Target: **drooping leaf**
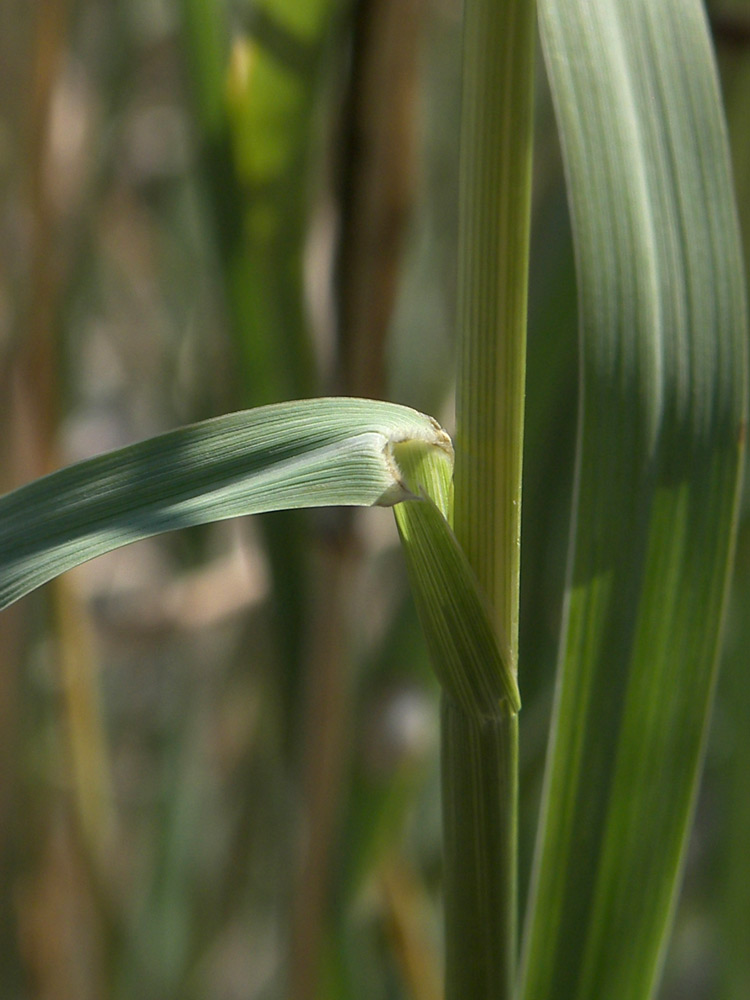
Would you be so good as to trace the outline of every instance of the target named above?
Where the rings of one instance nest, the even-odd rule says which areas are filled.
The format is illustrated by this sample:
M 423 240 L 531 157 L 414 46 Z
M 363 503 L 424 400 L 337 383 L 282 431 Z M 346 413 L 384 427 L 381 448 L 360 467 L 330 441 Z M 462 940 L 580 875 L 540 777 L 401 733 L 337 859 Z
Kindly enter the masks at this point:
M 293 401 L 223 416 L 165 434 L 60 470 L 0 498 L 0 609 L 64 571 L 106 551 L 158 533 L 240 515 L 309 506 L 392 504 L 411 496 L 402 483 L 391 450 L 394 443 L 414 439 L 439 446 L 448 438 L 434 420 L 406 407 L 382 402 L 343 398 Z

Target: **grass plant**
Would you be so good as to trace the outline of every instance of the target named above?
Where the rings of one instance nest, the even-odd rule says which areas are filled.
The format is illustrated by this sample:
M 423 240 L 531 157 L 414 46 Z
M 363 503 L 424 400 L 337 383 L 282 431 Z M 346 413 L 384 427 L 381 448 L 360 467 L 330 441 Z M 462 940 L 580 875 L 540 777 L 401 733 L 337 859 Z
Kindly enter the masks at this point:
M 410 406 L 350 395 L 313 397 L 324 378 L 304 312 L 303 259 L 316 166 L 311 139 L 335 79 L 376 89 L 383 43 L 361 5 L 350 74 L 325 74 L 325 61 L 349 27 L 344 10 L 325 0 L 258 0 L 235 32 L 225 4 L 183 0 L 178 10 L 206 184 L 207 226 L 215 240 L 246 409 L 187 425 L 47 474 L 0 497 L 0 610 L 90 559 L 140 540 L 250 514 L 343 507 L 393 506 L 416 610 L 440 694 L 441 890 L 445 1000 L 651 1000 L 661 987 L 706 749 L 739 520 L 747 387 L 745 278 L 722 102 L 705 9 L 692 0 L 466 0 L 463 19 L 457 278 L 455 434 Z M 310 684 L 306 770 L 269 765 L 254 789 L 282 781 L 307 803 L 308 847 L 297 907 L 285 900 L 291 973 L 246 974 L 242 996 L 261 997 L 270 981 L 295 999 L 431 995 L 435 956 L 419 935 L 415 886 L 429 881 L 394 850 L 415 790 L 398 769 L 388 776 L 389 792 L 376 794 L 343 754 L 344 715 L 316 713 L 316 684 L 336 706 L 347 705 L 344 675 L 355 615 L 347 610 L 366 573 L 358 522 L 343 514 L 337 521 L 266 521 L 272 592 L 281 596 L 278 705 L 284 737 L 258 738 L 266 753 L 299 725 L 299 678 Z M 578 317 L 578 415 L 568 551 L 549 736 L 529 893 L 519 892 L 519 829 L 527 830 L 519 732 L 524 724 L 523 617 L 545 619 L 543 601 L 523 612 L 521 596 L 524 459 L 542 483 L 541 458 L 524 441 L 526 387 L 557 376 L 527 366 L 537 23 L 563 159 L 575 259 Z M 199 812 L 189 771 L 170 801 L 173 818 L 144 898 L 150 916 L 136 929 L 106 874 L 111 813 L 90 795 L 77 833 L 84 897 L 107 933 L 95 986 L 100 995 L 199 996 L 199 963 L 191 954 L 202 924 L 188 877 L 194 843 L 179 815 Z M 385 324 L 350 318 L 367 300 L 365 274 L 390 298 L 400 235 L 391 231 L 380 267 L 372 266 L 370 240 L 356 239 L 356 205 L 367 205 L 366 232 L 387 232 L 389 199 L 379 208 L 373 174 L 352 136 L 393 136 L 382 123 L 358 130 L 372 103 L 353 92 L 345 104 L 351 159 L 343 164 L 347 259 L 338 263 L 338 335 L 328 380 L 347 393 L 383 388 Z M 362 971 L 382 966 L 375 933 L 359 946 L 334 910 L 379 892 L 393 965 L 361 993 Z M 72 735 L 74 761 L 104 766 L 105 727 L 97 716 L 90 748 L 81 723 Z M 68 615 L 64 663 L 79 706 L 98 705 L 95 676 L 75 677 Z M 380 637 L 385 661 L 417 660 L 394 616 Z M 739 1000 L 747 960 L 728 957 L 721 998 Z M 321 578 L 331 602 L 315 601 L 308 582 L 309 550 L 326 553 Z M 741 908 L 730 886 L 724 916 L 730 950 L 742 936 Z M 341 830 L 359 831 L 347 848 L 352 862 L 338 880 L 329 873 Z M 403 224 L 404 177 L 396 169 L 383 190 L 398 191 L 398 226 Z M 237 868 L 225 870 L 222 901 L 231 915 Z M 729 690 L 740 704 L 748 692 L 733 662 Z M 201 728 L 197 715 L 175 741 L 184 748 Z M 549 357 L 570 355 L 552 330 Z M 741 838 L 747 814 L 739 809 L 731 820 Z M 532 698 L 532 718 L 545 717 L 541 696 Z M 377 369 L 366 371 L 370 335 Z M 233 827 L 238 838 L 263 817 Z M 331 761 L 331 786 L 316 761 Z M 338 807 L 351 777 L 349 803 Z

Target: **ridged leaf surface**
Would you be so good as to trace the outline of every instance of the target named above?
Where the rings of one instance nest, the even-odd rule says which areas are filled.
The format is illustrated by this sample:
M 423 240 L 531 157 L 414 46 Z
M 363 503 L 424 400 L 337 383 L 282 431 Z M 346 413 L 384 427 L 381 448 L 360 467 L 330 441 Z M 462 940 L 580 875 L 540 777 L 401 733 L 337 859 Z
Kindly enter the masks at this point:
M 450 440 L 433 419 L 409 408 L 382 402 L 343 398 L 294 401 L 231 414 L 185 427 L 60 470 L 0 498 L 0 609 L 64 571 L 125 544 L 162 532 L 246 514 L 311 506 L 392 504 L 411 495 L 402 483 L 392 453 L 394 444 L 414 439 L 441 447 Z
M 745 308 L 741 261 L 721 104 L 704 13 L 698 0 L 539 0 L 541 33 L 566 165 L 577 259 L 581 342 L 581 400 L 577 480 L 567 594 L 567 619 L 527 927 L 522 993 L 525 1000 L 645 1000 L 655 990 L 678 888 L 706 733 L 733 539 L 741 445 L 744 434 Z

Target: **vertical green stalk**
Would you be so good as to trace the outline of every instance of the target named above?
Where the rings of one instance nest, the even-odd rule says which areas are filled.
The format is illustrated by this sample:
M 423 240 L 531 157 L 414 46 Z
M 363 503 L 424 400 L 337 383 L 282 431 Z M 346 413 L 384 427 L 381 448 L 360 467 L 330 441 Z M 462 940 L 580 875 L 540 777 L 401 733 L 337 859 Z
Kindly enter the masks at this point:
M 505 632 L 513 654 L 517 656 L 521 485 L 532 135 L 533 92 L 534 4 L 528 0 L 468 0 L 465 25 L 460 187 L 458 321 L 460 344 L 456 413 L 455 530 Z
M 464 997 L 473 1000 L 504 1000 L 513 996 L 516 955 L 516 883 L 518 738 L 517 715 L 503 712 L 493 719 L 481 719 L 463 711 L 447 693 L 443 695 L 441 716 L 443 796 L 446 1000 Z
M 467 0 L 465 10 L 462 124 L 460 155 L 458 313 L 459 357 L 456 414 L 455 531 L 489 603 L 497 633 L 510 652 L 510 668 L 517 671 L 521 489 L 533 108 L 534 0 Z M 446 998 L 502 998 L 513 995 L 517 948 L 517 716 L 499 707 L 494 719 L 470 718 L 444 695 L 442 742 L 446 888 Z

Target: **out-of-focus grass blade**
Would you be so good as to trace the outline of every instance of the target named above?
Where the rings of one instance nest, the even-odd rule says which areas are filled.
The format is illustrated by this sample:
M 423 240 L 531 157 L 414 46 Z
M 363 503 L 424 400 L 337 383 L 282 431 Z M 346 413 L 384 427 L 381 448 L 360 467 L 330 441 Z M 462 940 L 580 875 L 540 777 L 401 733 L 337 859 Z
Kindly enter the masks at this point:
M 220 114 L 214 123 L 202 109 L 214 93 L 216 72 L 207 72 L 219 63 L 204 25 L 229 18 L 218 14 L 216 0 L 182 0 L 187 56 L 197 92 L 197 105 L 202 119 L 212 201 L 239 351 L 245 405 L 259 405 L 315 392 L 316 366 L 304 308 L 303 255 L 310 208 L 310 168 L 314 161 L 311 124 L 316 100 L 320 100 L 324 58 L 339 0 L 259 0 L 247 8 L 248 31 L 234 34 L 223 70 Z
M 750 674 L 747 668 L 747 655 L 750 643 L 750 483 L 745 476 L 727 642 L 718 692 L 714 744 L 715 760 L 711 798 L 722 818 L 716 851 L 719 860 L 719 891 L 712 885 L 711 902 L 719 917 L 717 938 L 720 942 L 717 981 L 713 997 L 717 1000 L 739 1000 L 750 995 L 750 909 L 747 902 L 750 897 L 750 796 L 746 793 L 750 771 L 750 742 L 747 738 L 747 721 L 750 716 Z M 731 35 L 721 31 L 715 38 L 724 41 L 722 79 L 733 157 L 735 187 L 746 258 L 746 280 L 750 275 L 750 259 L 746 254 L 750 244 L 750 119 L 747 112 L 750 99 L 750 48 L 735 46 Z
M 293 401 L 228 415 L 173 431 L 53 473 L 0 498 L 0 609 L 63 572 L 97 555 L 157 533 L 245 514 L 309 506 L 392 504 L 409 497 L 391 453 L 395 443 L 415 439 L 444 449 L 447 436 L 432 419 L 406 407 L 382 402 L 342 398 Z
M 733 537 L 745 400 L 745 304 L 741 261 L 721 105 L 702 7 L 697 0 L 539 0 L 541 31 L 566 163 L 578 266 L 582 383 L 577 484 L 567 597 L 568 615 L 527 925 L 521 995 L 526 999 L 648 998 L 655 989 L 676 894 L 704 744 Z
M 339 0 L 258 0 L 238 11 L 226 0 L 180 0 L 185 60 L 198 123 L 206 191 L 225 283 L 238 363 L 240 405 L 251 407 L 317 394 L 316 361 L 307 323 L 303 287 L 303 256 L 309 218 L 314 157 L 314 109 L 321 96 L 327 46 Z M 291 712 L 301 689 L 298 672 L 305 659 L 303 645 L 309 640 L 307 558 L 312 544 L 308 520 L 292 511 L 264 518 L 263 529 L 275 597 L 273 617 L 284 670 L 279 674 L 283 702 Z
M 218 246 L 221 255 L 238 346 L 246 405 L 259 405 L 314 391 L 315 363 L 303 313 L 302 256 L 309 211 L 312 108 L 318 96 L 323 57 L 337 5 L 336 0 L 260 0 L 245 11 L 249 32 L 239 33 L 224 0 L 180 0 L 185 55 L 199 128 Z

